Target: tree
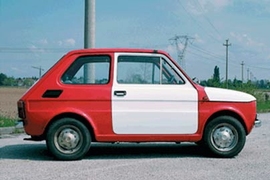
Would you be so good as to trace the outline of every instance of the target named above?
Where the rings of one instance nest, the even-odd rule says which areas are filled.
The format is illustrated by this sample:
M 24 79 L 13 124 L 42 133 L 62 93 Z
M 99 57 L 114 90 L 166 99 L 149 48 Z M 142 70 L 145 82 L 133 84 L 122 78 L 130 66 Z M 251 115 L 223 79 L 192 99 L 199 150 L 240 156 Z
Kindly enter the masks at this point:
M 221 83 L 220 82 L 220 78 L 219 67 L 217 66 L 215 66 L 214 71 L 213 77 L 209 79 L 208 80 L 203 82 L 205 86 L 214 87 L 220 87 Z
M 7 77 L 5 74 L 1 73 L 0 74 L 0 86 L 3 86 L 4 85 L 4 81 L 8 78 Z
M 3 81 L 3 85 L 6 86 L 16 86 L 17 85 L 16 81 L 14 77 L 8 77 Z
M 213 78 L 213 82 L 215 85 L 219 85 L 220 83 L 220 76 L 219 67 L 217 66 L 215 66 L 214 71 Z

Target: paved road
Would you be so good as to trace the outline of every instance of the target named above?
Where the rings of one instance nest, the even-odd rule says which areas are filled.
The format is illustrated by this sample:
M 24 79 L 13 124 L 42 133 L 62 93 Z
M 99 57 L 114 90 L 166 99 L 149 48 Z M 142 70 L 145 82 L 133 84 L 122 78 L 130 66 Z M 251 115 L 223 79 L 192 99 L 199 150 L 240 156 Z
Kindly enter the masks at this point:
M 4 138 L 0 139 L 0 179 L 5 180 L 12 179 L 16 180 L 23 179 L 29 180 L 62 179 L 72 179 L 81 180 L 79 179 L 118 180 L 137 179 L 142 180 L 146 179 L 191 180 L 224 180 L 245 180 L 254 179 L 259 180 L 263 179 L 270 180 L 270 113 L 259 116 L 263 123 L 262 127 L 253 129 L 253 132 L 248 136 L 245 148 L 237 157 L 230 159 L 222 159 L 205 157 L 199 147 L 191 143 L 186 143 L 179 145 L 171 143 L 157 144 L 153 143 L 149 144 L 94 144 L 89 153 L 83 160 L 66 162 L 54 160 L 47 150 L 44 142 L 29 142 L 21 140 L 27 135 L 21 135 L 10 138 Z

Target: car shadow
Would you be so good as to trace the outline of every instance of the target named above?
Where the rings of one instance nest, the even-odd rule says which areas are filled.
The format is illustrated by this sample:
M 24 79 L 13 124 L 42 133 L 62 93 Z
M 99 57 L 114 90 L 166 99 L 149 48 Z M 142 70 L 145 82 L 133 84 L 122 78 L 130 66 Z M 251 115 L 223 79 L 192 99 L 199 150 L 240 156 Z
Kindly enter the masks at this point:
M 204 157 L 203 149 L 193 143 L 178 144 L 172 143 L 140 143 L 138 144 L 134 143 L 106 144 L 102 144 L 93 144 L 85 158 L 90 159 L 124 159 L 155 158 L 172 158 L 195 157 Z
M 173 143 L 139 143 L 141 144 L 133 143 L 122 143 L 118 144 L 102 143 L 93 143 L 89 151 L 83 159 L 130 159 L 153 158 L 172 158 L 201 157 L 199 158 L 205 157 L 203 149 L 196 145 L 192 143 L 177 144 Z M 36 143 L 31 144 L 26 144 L 10 145 L 0 148 L 0 159 L 16 159 L 44 161 L 48 160 L 49 161 L 54 160 L 53 156 L 49 152 L 46 147 L 45 143 Z
M 13 159 L 32 160 L 53 160 L 53 157 L 50 155 L 48 150 L 47 149 L 45 144 L 18 144 L 16 145 L 8 145 L 1 148 L 0 149 L 0 159 Z

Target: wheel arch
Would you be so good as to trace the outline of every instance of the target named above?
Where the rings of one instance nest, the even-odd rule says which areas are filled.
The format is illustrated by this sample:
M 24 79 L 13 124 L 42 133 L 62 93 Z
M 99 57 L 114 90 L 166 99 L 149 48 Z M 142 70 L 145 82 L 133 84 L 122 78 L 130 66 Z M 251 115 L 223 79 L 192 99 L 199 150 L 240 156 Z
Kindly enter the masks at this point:
M 93 142 L 97 141 L 96 140 L 96 139 L 93 127 L 91 123 L 84 117 L 81 115 L 74 113 L 63 113 L 59 114 L 52 118 L 48 124 L 47 125 L 44 132 L 43 136 L 46 137 L 46 135 L 50 126 L 56 121 L 63 118 L 72 118 L 77 120 L 81 122 L 86 126 L 89 131 Z
M 248 133 L 248 131 L 243 118 L 236 112 L 228 110 L 224 110 L 216 112 L 209 117 L 204 127 L 204 128 L 203 132 L 207 126 L 208 122 L 209 123 L 216 118 L 220 116 L 229 116 L 233 117 L 239 121 L 241 123 L 245 130 L 246 136 Z

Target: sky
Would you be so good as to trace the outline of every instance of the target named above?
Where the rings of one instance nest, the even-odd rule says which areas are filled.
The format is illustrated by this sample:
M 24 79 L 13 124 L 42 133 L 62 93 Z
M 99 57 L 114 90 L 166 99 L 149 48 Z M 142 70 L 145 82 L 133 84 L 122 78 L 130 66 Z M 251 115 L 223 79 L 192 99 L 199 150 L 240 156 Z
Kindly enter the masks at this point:
M 213 76 L 215 66 L 219 66 L 220 78 L 224 80 L 226 75 L 226 42 L 228 38 L 228 75 L 229 79 L 242 79 L 243 72 L 243 81 L 250 80 L 270 79 L 270 0 L 150 0 L 96 0 L 95 5 L 96 14 L 95 43 L 95 48 L 113 48 L 117 47 L 157 49 L 167 51 L 174 60 L 178 59 L 177 52 L 183 52 L 185 42 L 183 38 L 178 39 L 178 47 L 171 39 L 177 36 L 190 36 L 184 54 L 184 64 L 185 70 L 190 77 L 196 77 L 201 80 L 208 79 Z M 69 51 L 75 49 L 80 49 L 84 47 L 84 0 L 0 0 L 0 73 L 15 77 L 39 77 L 39 70 L 33 67 L 43 68 L 45 72 L 65 54 Z

